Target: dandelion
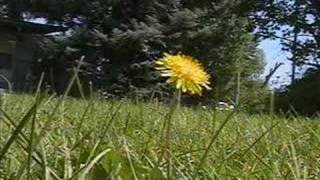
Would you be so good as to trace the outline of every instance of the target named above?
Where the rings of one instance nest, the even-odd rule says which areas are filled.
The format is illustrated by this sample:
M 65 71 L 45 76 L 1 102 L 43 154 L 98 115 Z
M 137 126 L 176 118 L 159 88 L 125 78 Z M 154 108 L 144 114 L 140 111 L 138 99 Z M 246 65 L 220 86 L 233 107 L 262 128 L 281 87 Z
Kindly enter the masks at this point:
M 167 54 L 165 53 L 164 57 L 156 61 L 157 66 L 156 69 L 160 71 L 162 77 L 168 77 L 167 83 L 174 84 L 177 90 L 181 90 L 185 93 L 196 94 L 201 95 L 204 88 L 210 90 L 211 88 L 209 87 L 210 83 L 209 81 L 210 77 L 204 69 L 201 63 L 197 60 L 190 56 L 184 55 L 183 54 L 173 55 Z

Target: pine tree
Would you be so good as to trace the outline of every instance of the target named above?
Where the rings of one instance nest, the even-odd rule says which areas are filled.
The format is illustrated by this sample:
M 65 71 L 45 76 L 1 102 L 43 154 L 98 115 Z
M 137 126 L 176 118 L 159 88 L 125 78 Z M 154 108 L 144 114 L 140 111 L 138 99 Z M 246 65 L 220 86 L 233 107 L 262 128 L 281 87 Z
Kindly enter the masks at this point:
M 51 52 L 57 52 L 56 55 L 46 56 L 53 60 L 63 58 L 66 51 L 72 49 L 73 51 L 69 53 L 68 59 L 78 59 L 81 55 L 86 55 L 86 60 L 90 66 L 86 69 L 95 86 L 112 94 L 123 95 L 133 92 L 162 92 L 167 87 L 159 81 L 159 77 L 153 68 L 153 61 L 162 56 L 163 52 L 182 53 L 194 56 L 202 61 L 211 73 L 214 86 L 224 86 L 232 80 L 238 67 L 236 63 L 245 61 L 255 53 L 254 49 L 243 48 L 249 44 L 256 46 L 253 38 L 249 38 L 251 33 L 250 24 L 243 6 L 244 1 L 230 0 L 217 0 L 213 1 L 205 0 L 121 0 L 117 1 L 109 0 L 76 1 L 72 0 L 50 0 L 48 1 L 30 1 L 29 7 L 19 11 L 20 15 L 27 12 L 33 17 L 46 17 L 48 21 L 63 24 L 73 30 L 70 37 L 58 38 L 52 44 L 58 44 L 51 47 L 43 47 Z M 254 63 L 259 64 L 261 59 L 253 59 Z M 247 71 L 247 75 L 258 71 Z M 255 67 L 261 69 L 262 65 Z M 240 7 L 244 11 L 239 11 Z

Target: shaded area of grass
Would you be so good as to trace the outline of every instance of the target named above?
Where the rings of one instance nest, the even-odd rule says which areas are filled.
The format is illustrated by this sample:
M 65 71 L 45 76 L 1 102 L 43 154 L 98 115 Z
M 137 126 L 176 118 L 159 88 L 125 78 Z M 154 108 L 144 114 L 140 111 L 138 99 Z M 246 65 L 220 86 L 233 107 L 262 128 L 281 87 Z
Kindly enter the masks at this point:
M 135 103 L 127 100 L 119 101 L 109 101 L 65 99 L 61 104 L 57 98 L 46 97 L 37 108 L 34 115 L 29 115 L 31 119 L 16 135 L 14 143 L 8 148 L 1 163 L 0 172 L 2 178 L 21 179 L 117 179 L 166 179 L 169 173 L 171 179 L 232 179 L 236 178 L 249 179 L 259 178 L 264 179 L 301 179 L 320 178 L 320 121 L 303 119 L 287 120 L 281 118 L 260 115 L 250 116 L 240 113 L 234 114 L 227 120 L 229 113 L 210 110 L 181 108 L 174 112 L 172 117 L 168 115 L 171 108 L 158 102 L 148 103 Z M 17 125 L 28 113 L 35 102 L 35 97 L 19 95 L 5 97 L 0 123 L 0 153 L 13 135 L 18 129 L 8 122 L 9 118 Z M 167 147 L 166 123 L 168 116 L 172 118 L 170 125 L 170 148 Z M 170 163 L 170 174 L 167 168 Z

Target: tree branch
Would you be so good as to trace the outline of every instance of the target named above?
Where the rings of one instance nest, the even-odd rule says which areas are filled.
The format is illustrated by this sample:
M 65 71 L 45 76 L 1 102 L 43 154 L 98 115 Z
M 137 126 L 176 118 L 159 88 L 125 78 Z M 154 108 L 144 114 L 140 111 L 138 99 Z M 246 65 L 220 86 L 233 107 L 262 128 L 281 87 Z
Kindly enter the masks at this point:
M 285 64 L 283 63 L 276 63 L 274 68 L 271 68 L 269 74 L 267 75 L 263 84 L 262 87 L 266 87 L 271 79 L 272 77 L 281 66 Z

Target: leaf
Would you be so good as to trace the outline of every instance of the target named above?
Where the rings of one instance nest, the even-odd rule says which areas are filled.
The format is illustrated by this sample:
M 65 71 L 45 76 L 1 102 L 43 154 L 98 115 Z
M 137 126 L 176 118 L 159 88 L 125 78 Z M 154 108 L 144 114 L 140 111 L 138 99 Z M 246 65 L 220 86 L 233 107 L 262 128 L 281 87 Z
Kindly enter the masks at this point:
M 144 167 L 137 162 L 132 159 L 131 160 L 131 165 L 130 163 L 127 156 L 118 152 L 119 151 L 111 150 L 113 151 L 109 152 L 108 156 L 103 159 L 100 163 L 110 178 L 116 178 L 114 179 L 120 178 L 124 180 L 131 180 L 135 178 L 132 173 L 132 169 L 134 169 L 138 179 L 142 179 L 140 178 L 143 177 L 148 176 L 152 169 L 148 169 Z
M 79 174 L 79 176 L 78 180 L 86 180 L 86 177 L 91 169 L 104 157 L 107 153 L 111 151 L 111 149 L 107 149 L 105 150 L 99 154 L 86 166 L 85 167 L 82 172 L 82 173 Z

